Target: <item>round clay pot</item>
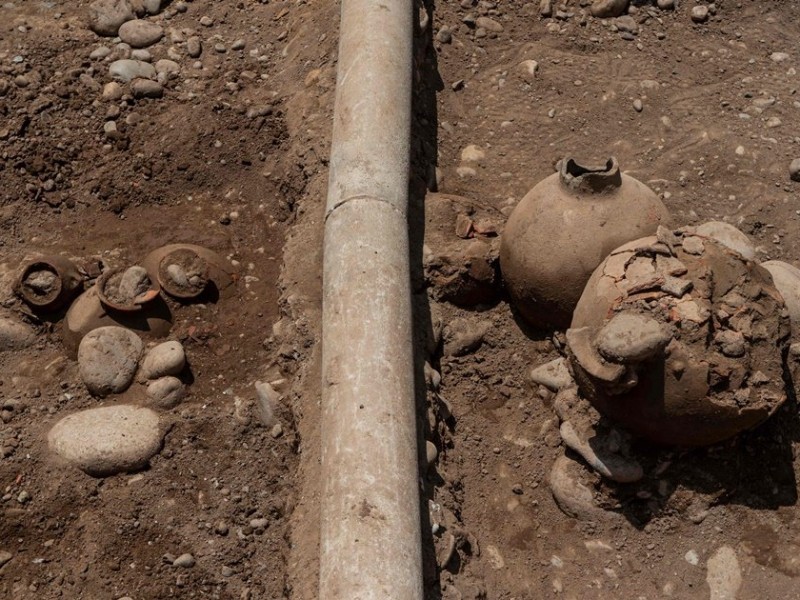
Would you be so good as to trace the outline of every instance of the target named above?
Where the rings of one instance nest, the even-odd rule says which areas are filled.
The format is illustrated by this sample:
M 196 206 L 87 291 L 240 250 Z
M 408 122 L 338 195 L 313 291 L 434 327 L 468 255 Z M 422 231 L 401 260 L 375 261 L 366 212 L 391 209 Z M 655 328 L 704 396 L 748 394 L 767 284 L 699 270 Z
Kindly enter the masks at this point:
M 112 310 L 122 312 L 137 312 L 142 310 L 144 306 L 157 298 L 160 292 L 160 287 L 157 280 L 148 273 L 149 285 L 149 289 L 134 300 L 130 302 L 124 302 L 115 297 L 107 287 L 113 282 L 116 277 L 124 273 L 127 269 L 127 267 L 108 270 L 99 277 L 95 285 L 98 298 L 105 307 Z
M 83 280 L 76 266 L 67 258 L 56 255 L 49 255 L 34 260 L 25 265 L 15 287 L 17 292 L 25 302 L 35 309 L 46 311 L 56 310 L 62 307 L 72 299 L 82 286 Z M 42 280 L 38 283 L 34 280 Z
M 787 308 L 794 332 L 800 335 L 800 270 L 792 265 L 782 261 L 772 260 L 761 263 L 761 266 L 769 272 L 772 277 L 773 283 L 783 298 Z
M 714 444 L 761 424 L 785 402 L 784 356 L 791 342 L 790 325 L 783 300 L 765 269 L 722 244 L 689 228 L 675 232 L 660 230 L 658 235 L 628 243 L 613 251 L 593 273 L 576 308 L 571 328 L 567 332 L 568 355 L 582 396 L 602 414 L 640 436 L 660 444 L 687 446 Z M 615 323 L 633 323 L 626 329 L 614 328 Z
M 177 299 L 192 299 L 198 297 L 204 292 L 209 280 L 209 265 L 194 249 L 182 248 L 170 252 L 162 258 L 159 263 L 157 275 L 158 281 L 164 291 Z M 177 266 L 178 272 L 173 271 Z
M 215 295 L 221 296 L 225 290 L 231 286 L 235 279 L 235 272 L 232 266 L 217 253 L 207 248 L 198 245 L 182 243 L 178 244 L 170 244 L 156 249 L 150 252 L 141 263 L 152 279 L 161 281 L 160 273 L 162 262 L 166 257 L 175 252 L 185 250 L 195 254 L 206 263 L 208 269 L 206 274 L 207 284 L 204 289 L 204 293 L 210 292 Z M 182 297 L 174 294 L 165 287 L 168 293 L 178 298 Z M 192 298 L 197 296 L 188 296 Z
M 666 208 L 652 190 L 634 178 L 621 173 L 616 158 L 610 158 L 603 166 L 589 167 L 578 164 L 573 158 L 561 160 L 559 171 L 540 182 L 524 197 L 512 213 L 503 233 L 500 254 L 501 271 L 514 305 L 524 318 L 534 326 L 545 328 L 563 328 L 569 325 L 573 310 L 592 272 L 611 251 L 626 242 L 654 233 L 660 225 L 668 224 L 670 217 Z
M 131 312 L 112 310 L 103 305 L 98 296 L 96 286 L 92 286 L 77 298 L 66 313 L 63 329 L 63 340 L 66 351 L 71 358 L 75 358 L 81 341 L 86 334 L 97 328 L 114 325 L 134 330 L 141 335 L 162 338 L 168 335 L 172 326 L 172 315 L 168 305 L 160 296 L 143 306 L 139 311 Z

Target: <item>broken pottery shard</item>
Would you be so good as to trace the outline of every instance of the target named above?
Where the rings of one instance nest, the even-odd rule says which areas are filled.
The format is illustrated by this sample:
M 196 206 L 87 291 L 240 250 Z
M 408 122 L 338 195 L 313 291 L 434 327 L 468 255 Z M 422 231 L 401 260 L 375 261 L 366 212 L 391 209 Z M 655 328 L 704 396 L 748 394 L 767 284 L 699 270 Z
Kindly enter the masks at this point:
M 570 421 L 565 421 L 561 424 L 560 431 L 562 439 L 567 446 L 582 456 L 590 467 L 606 478 L 622 483 L 629 483 L 641 480 L 644 474 L 641 466 L 637 462 L 610 451 L 606 442 L 595 435 L 589 439 L 580 435 Z
M 666 276 L 661 286 L 661 290 L 668 294 L 677 298 L 681 298 L 693 287 L 693 283 L 690 281 L 670 276 Z
M 595 339 L 595 343 L 601 355 L 608 360 L 624 363 L 634 363 L 643 361 L 653 357 L 662 352 L 672 338 L 670 331 L 656 320 L 643 315 L 623 312 L 614 316 L 600 331 Z
M 703 253 L 704 249 L 704 245 L 703 241 L 698 237 L 692 236 L 688 236 L 683 239 L 682 246 L 683 250 L 689 254 L 694 255 L 699 255 Z
M 529 377 L 532 382 L 542 385 L 555 392 L 575 384 L 568 367 L 567 359 L 561 357 L 543 365 L 533 368 L 530 373 Z
M 738 253 L 747 260 L 755 260 L 755 247 L 748 237 L 741 231 L 732 225 L 719 221 L 711 221 L 698 226 L 695 231 L 696 235 L 712 238 L 727 248 Z
M 575 358 L 583 369 L 596 378 L 609 383 L 620 381 L 625 371 L 624 365 L 606 363 L 592 345 L 590 328 L 568 329 L 566 334 L 568 346 Z

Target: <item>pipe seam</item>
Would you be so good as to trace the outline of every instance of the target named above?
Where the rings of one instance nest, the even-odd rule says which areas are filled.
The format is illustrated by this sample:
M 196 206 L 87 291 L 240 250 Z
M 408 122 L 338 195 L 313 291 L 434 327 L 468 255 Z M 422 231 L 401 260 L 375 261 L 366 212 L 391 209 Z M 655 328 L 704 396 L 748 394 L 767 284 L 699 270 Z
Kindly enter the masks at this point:
M 404 214 L 395 204 L 388 200 L 377 196 L 366 194 L 358 194 L 349 197 L 334 204 L 334 206 L 327 211 L 325 216 L 325 220 L 327 223 L 328 218 L 338 209 L 348 203 L 359 200 L 376 202 L 388 205 L 396 212 L 401 215 Z

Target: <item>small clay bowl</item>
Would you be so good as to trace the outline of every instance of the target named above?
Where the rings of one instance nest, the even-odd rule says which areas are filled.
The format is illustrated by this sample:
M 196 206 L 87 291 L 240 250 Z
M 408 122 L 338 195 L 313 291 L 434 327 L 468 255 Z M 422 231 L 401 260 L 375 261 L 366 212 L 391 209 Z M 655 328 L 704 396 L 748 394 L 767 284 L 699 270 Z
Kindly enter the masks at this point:
M 36 309 L 51 311 L 60 308 L 65 304 L 79 291 L 82 284 L 82 278 L 76 267 L 69 259 L 56 255 L 39 257 L 25 266 L 15 286 L 17 292 L 27 304 Z M 47 283 L 35 284 L 32 278 L 38 273 L 46 273 L 52 275 L 53 279 L 49 284 L 49 289 L 41 287 Z
M 97 280 L 96 285 L 97 294 L 100 301 L 105 307 L 118 311 L 125 312 L 134 312 L 141 311 L 144 305 L 152 301 L 159 296 L 160 290 L 160 286 L 158 282 L 149 277 L 150 285 L 149 289 L 135 298 L 131 303 L 126 304 L 115 298 L 107 287 L 109 283 L 118 285 L 117 276 L 121 276 L 129 267 L 111 269 L 102 274 Z
M 188 248 L 179 248 L 168 253 L 159 262 L 157 275 L 160 286 L 169 295 L 179 299 L 192 299 L 201 295 L 205 290 L 209 280 L 209 266 L 206 260 L 193 250 Z M 186 281 L 180 282 L 169 272 L 172 266 L 178 266 Z

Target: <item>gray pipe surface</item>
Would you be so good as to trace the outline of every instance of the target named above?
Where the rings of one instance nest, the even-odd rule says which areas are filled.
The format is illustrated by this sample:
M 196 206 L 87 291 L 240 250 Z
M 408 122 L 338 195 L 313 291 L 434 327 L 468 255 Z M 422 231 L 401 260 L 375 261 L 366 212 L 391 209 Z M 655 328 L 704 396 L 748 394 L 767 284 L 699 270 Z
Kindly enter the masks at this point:
M 337 84 L 325 228 L 323 279 L 322 404 L 322 499 L 319 597 L 323 600 L 422 600 L 422 584 L 418 465 L 412 346 L 411 302 L 407 219 L 412 60 L 412 3 L 408 0 L 342 0 Z

